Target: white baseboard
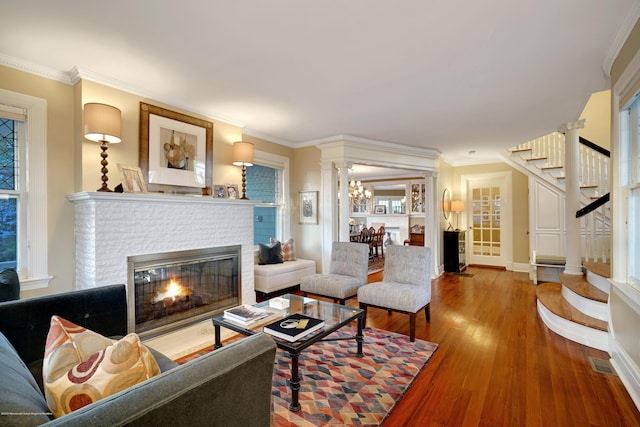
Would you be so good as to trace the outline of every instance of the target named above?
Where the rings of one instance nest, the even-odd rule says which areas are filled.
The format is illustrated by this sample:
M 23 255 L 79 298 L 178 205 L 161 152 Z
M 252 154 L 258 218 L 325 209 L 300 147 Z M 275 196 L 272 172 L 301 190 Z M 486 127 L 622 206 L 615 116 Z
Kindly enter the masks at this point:
M 511 267 L 512 267 L 512 271 L 517 272 L 524 272 L 529 273 L 531 268 L 530 269 L 530 264 L 526 263 L 513 263 Z
M 610 342 L 609 344 L 611 357 L 610 362 L 616 371 L 622 382 L 637 408 L 640 410 L 640 370 L 633 361 L 627 354 L 622 347 L 618 346 L 617 342 L 610 335 Z

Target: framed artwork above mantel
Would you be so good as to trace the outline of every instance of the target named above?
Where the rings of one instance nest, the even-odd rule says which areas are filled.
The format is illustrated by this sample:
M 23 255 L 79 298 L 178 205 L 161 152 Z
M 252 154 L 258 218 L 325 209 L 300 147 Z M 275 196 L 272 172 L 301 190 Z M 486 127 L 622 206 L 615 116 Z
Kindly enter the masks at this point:
M 170 193 L 201 193 L 201 189 L 211 185 L 212 181 L 213 149 L 213 123 L 164 108 L 140 102 L 139 163 L 146 182 L 148 191 Z

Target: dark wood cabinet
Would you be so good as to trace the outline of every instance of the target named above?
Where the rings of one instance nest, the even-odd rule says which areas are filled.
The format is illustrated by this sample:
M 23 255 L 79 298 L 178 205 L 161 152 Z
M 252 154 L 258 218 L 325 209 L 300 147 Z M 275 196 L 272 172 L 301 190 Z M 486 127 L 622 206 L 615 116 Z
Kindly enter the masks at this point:
M 408 243 L 409 245 L 418 246 L 424 246 L 424 233 L 411 232 L 410 234 L 410 238 Z
M 443 246 L 444 270 L 447 272 L 461 272 L 466 269 L 466 254 L 465 231 L 460 230 L 458 231 L 444 231 Z

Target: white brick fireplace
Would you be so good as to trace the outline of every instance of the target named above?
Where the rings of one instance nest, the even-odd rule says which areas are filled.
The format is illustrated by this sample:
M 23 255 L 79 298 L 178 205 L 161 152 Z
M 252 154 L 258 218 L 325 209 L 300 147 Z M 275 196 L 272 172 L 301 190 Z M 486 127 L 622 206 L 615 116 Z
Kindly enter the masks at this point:
M 241 303 L 255 304 L 253 265 L 253 232 L 252 223 L 254 202 L 194 196 L 178 196 L 159 194 L 142 194 L 83 192 L 69 195 L 67 199 L 74 203 L 75 219 L 75 288 L 82 289 L 127 282 L 128 256 L 236 245 L 241 245 L 241 268 L 240 289 Z

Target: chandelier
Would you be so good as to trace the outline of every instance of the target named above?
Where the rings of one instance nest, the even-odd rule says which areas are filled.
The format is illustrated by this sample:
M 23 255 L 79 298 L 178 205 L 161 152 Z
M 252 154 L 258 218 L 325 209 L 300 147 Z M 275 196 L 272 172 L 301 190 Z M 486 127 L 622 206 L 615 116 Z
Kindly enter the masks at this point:
M 354 200 L 359 202 L 366 201 L 370 200 L 372 194 L 370 190 L 363 187 L 361 181 L 356 181 L 353 179 L 351 179 L 349 185 L 349 197 Z

